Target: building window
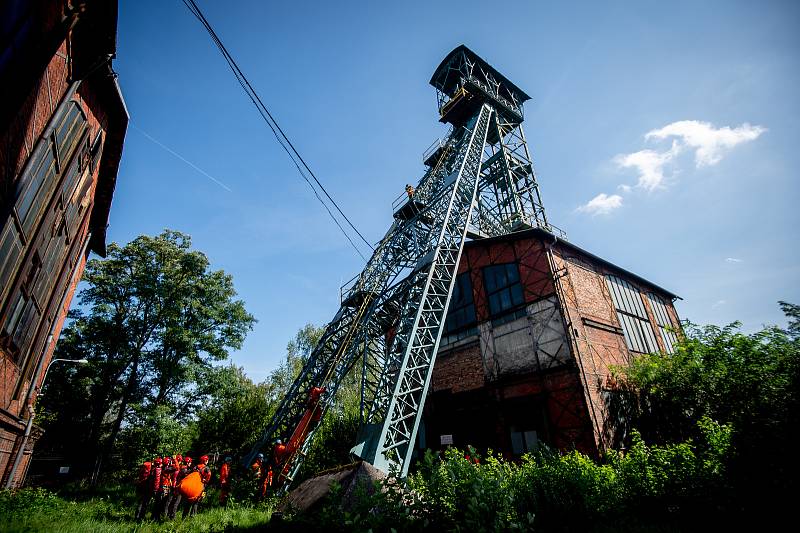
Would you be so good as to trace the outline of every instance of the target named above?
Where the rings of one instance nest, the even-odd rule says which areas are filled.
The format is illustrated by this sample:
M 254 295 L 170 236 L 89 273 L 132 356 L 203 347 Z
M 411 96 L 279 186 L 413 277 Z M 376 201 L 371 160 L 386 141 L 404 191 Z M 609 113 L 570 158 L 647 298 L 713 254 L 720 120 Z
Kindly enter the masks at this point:
M 516 457 L 526 453 L 537 451 L 539 447 L 538 433 L 534 430 L 518 430 L 513 426 L 510 430 L 512 452 Z
M 30 339 L 38 322 L 39 314 L 33 301 L 21 291 L 17 293 L 17 297 L 3 326 L 3 333 L 8 336 L 11 348 L 16 352 L 17 360 L 22 354 L 23 350 Z
M 445 333 L 447 334 L 464 328 L 474 324 L 476 321 L 476 314 L 473 300 L 472 287 L 468 273 L 461 273 L 456 278 L 445 324 Z
M 51 139 L 46 139 L 35 152 L 34 157 L 29 166 L 29 170 L 22 179 L 24 183 L 22 185 L 23 191 L 16 203 L 16 212 L 26 236 L 30 238 L 34 226 L 39 214 L 45 207 L 44 197 L 48 197 L 56 181 L 57 172 L 54 148 Z
M 15 210 L 26 237 L 30 238 L 42 213 L 51 199 L 58 180 L 58 175 L 64 171 L 74 152 L 86 127 L 86 119 L 77 102 L 71 101 L 64 112 L 57 120 L 53 134 L 42 139 L 28 163 L 19 181 L 18 193 L 15 205 Z
M 22 253 L 23 247 L 20 237 L 12 219 L 9 219 L 0 236 L 0 308 L 6 291 L 10 288 L 13 281 L 13 276 L 15 272 Z
M 524 303 L 523 289 L 520 280 L 518 266 L 515 262 L 485 267 L 483 271 L 486 293 L 489 303 L 490 314 L 495 317 L 517 308 Z
M 31 344 L 50 300 L 53 287 L 60 275 L 70 240 L 65 223 L 65 210 L 70 199 L 82 203 L 80 193 L 70 196 L 77 189 L 84 192 L 82 173 L 88 165 L 88 142 L 82 142 L 87 136 L 87 120 L 77 101 L 69 101 L 53 119 L 47 129 L 49 133 L 41 137 L 16 183 L 12 216 L 8 218 L 0 236 L 0 280 L 4 284 L 0 291 L 7 300 L 0 302 L 5 308 L 0 319 L 0 342 L 15 355 L 20 367 L 25 367 Z M 73 222 L 77 225 L 84 210 L 76 209 Z
M 472 286 L 468 271 L 456 277 L 447 315 L 445 322 L 441 344 L 446 345 L 471 336 L 477 335 L 476 315 L 473 297 Z
M 666 353 L 674 353 L 674 345 L 679 341 L 675 332 L 675 328 L 669 316 L 666 304 L 661 297 L 653 293 L 648 293 L 647 297 L 656 319 L 665 347 Z
M 606 279 L 609 291 L 611 295 L 624 336 L 627 346 L 630 351 L 641 353 L 651 353 L 659 350 L 655 338 L 654 333 L 644 306 L 642 295 L 628 282 L 616 276 L 608 275 Z

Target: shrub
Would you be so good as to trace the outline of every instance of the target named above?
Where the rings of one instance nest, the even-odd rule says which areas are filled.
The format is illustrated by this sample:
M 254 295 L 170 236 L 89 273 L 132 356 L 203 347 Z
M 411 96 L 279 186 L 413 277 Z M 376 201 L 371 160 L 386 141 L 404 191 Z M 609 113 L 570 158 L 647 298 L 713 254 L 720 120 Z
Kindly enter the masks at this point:
M 724 465 L 730 450 L 730 429 L 705 418 L 699 422 L 700 440 L 665 445 L 647 445 L 638 433 L 634 433 L 633 444 L 625 455 L 610 453 L 600 463 L 576 451 L 561 453 L 548 450 L 525 456 L 518 462 L 511 462 L 490 453 L 485 457 L 478 457 L 473 450 L 447 449 L 441 458 L 429 451 L 420 461 L 417 471 L 403 483 L 391 476 L 373 496 L 365 496 L 349 511 L 342 511 L 335 491 L 321 511 L 312 518 L 303 517 L 303 524 L 314 524 L 320 528 L 348 529 L 355 531 L 413 531 L 423 529 L 447 531 L 505 531 L 511 529 L 558 531 L 583 531 L 612 526 L 616 530 L 691 520 L 698 509 L 707 508 L 723 484 L 725 472 Z

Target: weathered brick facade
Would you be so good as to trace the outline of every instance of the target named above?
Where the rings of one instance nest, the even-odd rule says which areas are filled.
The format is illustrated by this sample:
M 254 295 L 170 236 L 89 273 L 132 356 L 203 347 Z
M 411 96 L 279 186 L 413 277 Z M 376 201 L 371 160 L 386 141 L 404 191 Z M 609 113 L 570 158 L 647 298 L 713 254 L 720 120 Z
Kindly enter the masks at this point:
M 24 478 L 32 449 L 41 431 L 31 424 L 35 400 L 90 250 L 105 254 L 105 233 L 128 117 L 111 65 L 116 31 L 116 2 L 40 1 L 34 2 L 12 2 L 0 10 L 4 22 L 2 41 L 10 44 L 0 61 L 0 83 L 9 89 L 0 109 L 0 469 L 3 485 L 17 486 Z M 26 427 L 30 427 L 30 439 L 24 437 Z
M 626 436 L 607 408 L 615 385 L 610 373 L 614 365 L 625 365 L 633 355 L 625 336 L 639 333 L 625 331 L 610 291 L 609 275 L 635 290 L 648 316 L 637 321 L 635 327 L 652 329 L 652 337 L 659 343 L 651 348 L 668 351 L 670 345 L 661 338 L 672 328 L 677 331 L 680 323 L 671 302 L 677 297 L 653 284 L 544 231 L 535 229 L 507 236 L 467 242 L 458 273 L 468 276 L 472 303 L 463 298 L 451 307 L 448 320 L 453 320 L 454 305 L 461 307 L 460 329 L 446 326 L 434 368 L 429 397 L 426 404 L 420 445 L 436 449 L 451 438 L 456 446 L 472 445 L 483 449 L 490 448 L 511 457 L 536 447 L 540 441 L 561 449 L 576 449 L 592 455 L 619 444 Z M 667 332 L 659 325 L 650 302 L 653 297 L 664 303 L 670 317 Z

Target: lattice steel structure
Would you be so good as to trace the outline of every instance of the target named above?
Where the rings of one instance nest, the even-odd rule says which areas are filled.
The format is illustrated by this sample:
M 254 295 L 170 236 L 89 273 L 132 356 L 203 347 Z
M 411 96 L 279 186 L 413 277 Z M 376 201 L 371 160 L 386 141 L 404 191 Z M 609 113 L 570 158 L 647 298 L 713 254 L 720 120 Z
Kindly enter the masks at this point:
M 423 156 L 427 169 L 414 191 L 395 202 L 392 224 L 361 273 L 343 288 L 340 308 L 279 407 L 263 437 L 248 458 L 248 464 L 260 450 L 269 452 L 277 470 L 277 484 L 284 487 L 293 479 L 312 440 L 319 421 L 333 403 L 339 386 L 347 373 L 360 366 L 362 391 L 362 429 L 352 453 L 385 471 L 394 470 L 406 476 L 464 243 L 467 238 L 495 236 L 533 227 L 561 233 L 547 221 L 522 127 L 524 102 L 530 97 L 463 44 L 452 51 L 440 64 L 430 82 L 436 89 L 441 121 L 452 126 L 447 138 L 433 145 Z M 272 446 L 280 438 L 280 453 L 273 453 Z

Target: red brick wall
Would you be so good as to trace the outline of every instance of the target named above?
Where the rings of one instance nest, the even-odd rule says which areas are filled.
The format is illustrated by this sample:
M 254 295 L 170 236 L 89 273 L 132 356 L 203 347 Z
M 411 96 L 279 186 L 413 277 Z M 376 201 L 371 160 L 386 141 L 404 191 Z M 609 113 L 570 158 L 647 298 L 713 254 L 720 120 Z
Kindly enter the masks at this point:
M 435 362 L 430 389 L 434 392 L 449 390 L 454 393 L 477 389 L 483 387 L 485 383 L 480 347 L 477 343 L 462 348 L 438 354 Z
M 47 125 L 53 112 L 60 102 L 54 96 L 66 93 L 67 81 L 56 78 L 56 74 L 62 75 L 66 73 L 64 59 L 57 54 L 53 58 L 47 68 L 47 72 L 54 71 L 53 77 L 45 74 L 37 85 L 34 109 L 38 109 L 38 115 L 28 122 L 39 135 Z M 107 129 L 107 117 L 93 97 L 90 85 L 84 82 L 72 98 L 81 105 L 87 117 L 90 140 L 94 139 L 98 131 Z M 2 402 L 0 406 L 16 414 L 24 409 L 12 396 L 20 376 L 21 369 L 4 357 L 2 371 Z M 36 337 L 31 346 L 35 353 L 44 349 L 54 320 L 59 323 L 57 329 L 59 333 L 72 297 L 71 290 L 66 301 L 65 310 L 50 309 L 55 315 L 46 314 L 40 322 Z M 75 257 L 81 248 L 88 230 L 89 215 L 93 206 L 92 200 L 84 215 L 77 237 L 71 244 L 71 250 L 66 257 Z M 57 304 L 61 296 L 61 291 L 74 271 L 73 265 L 65 264 L 59 276 L 62 281 L 56 285 L 54 293 L 51 298 L 51 306 Z M 32 357 L 28 365 L 26 375 L 30 378 L 35 373 L 38 357 Z M 96 166 L 92 178 L 92 187 L 88 196 L 93 199 L 100 166 Z M 25 397 L 28 386 L 27 380 L 17 398 Z M 16 165 L 17 172 L 21 171 L 25 163 L 24 159 Z M 67 47 L 66 42 L 59 48 L 59 54 L 66 53 Z M 52 107 L 43 105 L 50 99 L 52 93 L 54 101 Z M 22 110 L 16 122 L 25 122 Z M 47 354 L 52 353 L 55 343 L 51 343 Z M 27 261 L 27 256 L 19 267 L 23 268 Z M 78 275 L 83 272 L 81 267 Z M 81 266 L 84 261 L 80 259 Z M 33 250 L 28 250 L 27 255 Z
M 451 401 L 462 409 L 473 409 L 477 416 L 489 416 L 494 419 L 492 445 L 494 449 L 510 453 L 509 435 L 501 414 L 503 401 L 524 397 L 539 398 L 544 407 L 547 430 L 541 437 L 551 444 L 563 449 L 576 448 L 587 453 L 596 454 L 596 447 L 583 393 L 583 385 L 574 367 L 568 365 L 557 370 L 536 374 L 529 374 L 496 382 L 494 377 L 485 375 L 483 343 L 468 343 L 439 353 L 433 371 L 430 403 L 440 401 L 435 394 L 449 391 L 453 396 Z M 478 323 L 488 323 L 490 316 L 483 281 L 482 268 L 495 264 L 517 262 L 527 305 L 554 294 L 555 288 L 543 243 L 536 236 L 487 242 L 477 241 L 466 245 L 458 273 L 469 272 L 472 285 Z M 494 328 L 481 326 L 482 333 L 491 336 Z M 468 404 L 476 401 L 492 401 L 492 406 Z M 438 411 L 441 418 L 441 406 L 431 405 L 429 410 Z M 490 399 L 472 393 L 484 390 Z M 531 358 L 537 357 L 532 351 Z
M 13 184 L 22 170 L 30 153 L 67 90 L 69 63 L 66 57 L 68 48 L 66 40 L 47 66 L 16 118 L 5 132 L 0 133 L 0 181 L 3 191 L 13 190 Z M 87 237 L 100 165 L 96 165 L 91 177 L 90 202 L 79 223 L 79 229 L 71 243 L 59 276 L 60 281 L 55 284 L 48 309 L 40 322 L 32 347 L 26 375 L 31 379 L 39 365 L 44 369 L 52 358 L 54 349 L 86 262 L 86 254 L 80 255 Z M 22 433 L 28 414 L 21 401 L 26 395 L 30 386 L 29 381 L 25 381 L 15 399 L 14 395 L 22 370 L 0 348 L 0 472 L 6 477 L 6 470 L 16 451 L 16 437 Z M 94 96 L 89 82 L 83 82 L 73 97 L 80 105 L 87 117 L 90 138 L 92 142 L 100 130 L 107 131 L 107 116 Z M 30 454 L 26 453 L 15 477 L 22 476 L 27 469 Z M 38 433 L 37 429 L 25 449 L 32 449 Z M 20 270 L 28 263 L 29 249 L 20 264 Z M 52 329 L 54 342 L 45 344 Z M 63 305 L 59 306 L 65 288 L 67 292 Z M 44 377 L 43 372 L 39 376 L 39 386 Z
M 16 117 L 0 135 L 0 186 L 3 198 L 22 169 L 29 156 L 34 145 L 41 135 L 49 120 L 68 88 L 69 62 L 67 58 L 68 50 L 67 41 L 65 40 L 42 73 Z
M 583 385 L 574 368 L 567 368 L 537 376 L 529 376 L 515 383 L 498 387 L 498 394 L 507 400 L 524 396 L 542 396 L 545 402 L 549 426 L 548 433 L 544 436 L 548 444 L 560 449 L 570 449 L 575 448 L 584 453 L 595 455 L 597 451 L 592 435 L 591 425 L 587 415 L 586 405 L 583 399 Z
M 466 246 L 459 267 L 458 274 L 469 271 L 472 285 L 478 323 L 488 320 L 490 315 L 483 282 L 482 268 L 496 264 L 518 262 L 519 266 L 520 279 L 523 289 L 526 303 L 531 303 L 554 292 L 552 281 L 544 247 L 538 239 L 531 238 L 494 242 L 484 246 L 478 241 Z
M 558 267 L 568 274 L 560 280 L 564 296 L 564 304 L 573 336 L 574 353 L 584 388 L 584 394 L 594 426 L 595 439 L 600 450 L 611 445 L 619 439 L 608 407 L 608 393 L 614 389 L 614 381 L 611 377 L 613 367 L 628 364 L 631 355 L 626 346 L 619 321 L 605 279 L 606 274 L 613 274 L 631 283 L 643 296 L 650 292 L 661 293 L 656 288 L 644 285 L 636 279 L 622 272 L 613 270 L 589 257 L 583 257 L 568 249 L 555 247 L 554 258 Z M 643 300 L 660 348 L 665 349 L 646 296 Z M 677 321 L 674 308 L 668 303 L 667 308 Z M 668 296 L 661 294 L 665 302 L 671 302 Z

